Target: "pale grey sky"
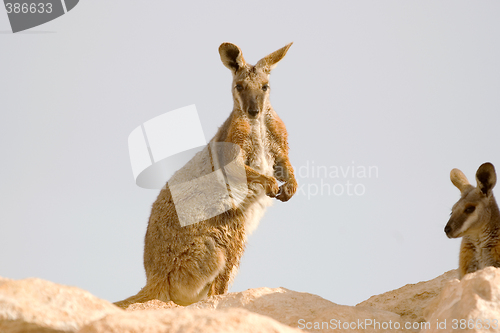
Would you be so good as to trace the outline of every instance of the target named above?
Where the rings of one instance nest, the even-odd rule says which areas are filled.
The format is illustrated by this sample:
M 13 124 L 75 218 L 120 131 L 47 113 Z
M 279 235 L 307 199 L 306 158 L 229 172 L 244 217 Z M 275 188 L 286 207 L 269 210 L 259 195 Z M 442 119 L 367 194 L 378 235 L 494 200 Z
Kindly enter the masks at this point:
M 231 292 L 260 287 L 281 287 L 317 294 L 336 303 L 352 305 L 380 293 L 436 276 L 457 267 L 459 240 L 447 240 L 443 230 L 459 192 L 449 181 L 449 170 L 459 167 L 472 181 L 479 165 L 489 160 L 500 169 L 499 125 L 500 97 L 500 3 L 489 1 L 318 1 L 313 3 L 256 1 L 239 5 L 229 1 L 184 3 L 180 2 L 96 1 L 82 0 L 70 13 L 24 33 L 10 34 L 6 11 L 0 8 L 0 111 L 1 194 L 0 225 L 0 276 L 17 279 L 33 276 L 85 289 L 100 297 L 114 302 L 136 293 L 146 283 L 142 263 L 143 241 L 151 206 L 159 192 L 135 186 L 128 154 L 127 137 L 136 127 L 155 116 L 195 103 L 208 141 L 231 112 L 230 73 L 219 60 L 218 46 L 225 41 L 237 44 L 250 64 L 293 40 L 293 46 L 271 75 L 271 102 L 289 130 L 290 158 L 299 175 L 299 193 L 288 203 L 275 202 L 251 237 Z M 358 171 L 371 166 L 372 174 L 362 178 Z M 357 173 L 341 174 L 354 166 Z

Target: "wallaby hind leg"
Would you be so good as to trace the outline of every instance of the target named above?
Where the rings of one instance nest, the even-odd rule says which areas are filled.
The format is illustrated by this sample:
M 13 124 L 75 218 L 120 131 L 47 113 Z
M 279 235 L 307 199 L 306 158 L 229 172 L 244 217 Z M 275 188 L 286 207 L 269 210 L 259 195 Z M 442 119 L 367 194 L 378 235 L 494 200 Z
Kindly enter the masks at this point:
M 192 240 L 187 247 L 183 249 L 182 253 L 175 256 L 174 264 L 170 265 L 166 267 L 157 261 L 154 266 L 156 270 L 149 269 L 147 273 L 148 279 L 146 286 L 136 295 L 114 304 L 120 307 L 125 308 L 134 303 L 140 303 L 155 299 L 166 302 L 171 301 L 184 306 L 194 303 L 206 298 L 217 276 L 224 271 L 226 263 L 225 255 L 224 251 L 216 246 L 214 240 L 210 237 L 197 237 Z M 166 269 L 170 269 L 169 273 Z
M 223 251 L 215 246 L 215 241 L 211 238 L 206 238 L 195 246 L 187 253 L 179 258 L 181 266 L 169 273 L 168 278 L 170 300 L 180 305 L 188 305 L 199 301 L 206 298 L 213 285 L 215 279 L 224 271 L 226 263 L 225 255 Z

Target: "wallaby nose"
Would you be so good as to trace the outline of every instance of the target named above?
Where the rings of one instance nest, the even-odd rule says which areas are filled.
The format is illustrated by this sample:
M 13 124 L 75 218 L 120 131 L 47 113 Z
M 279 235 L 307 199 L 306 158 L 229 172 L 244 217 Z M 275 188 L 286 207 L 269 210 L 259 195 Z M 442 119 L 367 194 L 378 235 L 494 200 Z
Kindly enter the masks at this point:
M 444 231 L 447 235 L 448 237 L 451 235 L 449 235 L 451 231 L 451 227 L 447 224 L 444 229 Z
M 249 109 L 248 112 L 252 117 L 258 116 L 257 115 L 259 112 L 259 110 L 257 109 Z

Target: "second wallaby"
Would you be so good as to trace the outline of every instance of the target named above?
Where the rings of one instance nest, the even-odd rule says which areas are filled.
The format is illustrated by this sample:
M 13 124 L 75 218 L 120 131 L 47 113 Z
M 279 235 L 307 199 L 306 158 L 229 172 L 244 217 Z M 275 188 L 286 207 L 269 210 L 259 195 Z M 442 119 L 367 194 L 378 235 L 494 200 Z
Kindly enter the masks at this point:
M 144 263 L 147 279 L 146 286 L 136 295 L 115 304 L 125 309 L 129 304 L 156 299 L 175 302 L 180 305 L 188 305 L 212 295 L 225 294 L 237 271 L 245 246 L 247 237 L 257 225 L 273 198 L 283 201 L 289 200 L 297 190 L 297 184 L 288 155 L 287 131 L 284 124 L 273 109 L 269 101 L 270 86 L 269 81 L 270 72 L 285 55 L 292 44 L 287 45 L 263 58 L 254 66 L 246 63 L 239 47 L 230 43 L 223 43 L 219 48 L 220 57 L 224 65 L 231 70 L 233 77 L 231 89 L 234 103 L 233 111 L 203 152 L 199 153 L 182 168 L 175 173 L 162 190 L 153 205 L 145 238 Z M 228 191 L 232 190 L 233 201 L 214 193 L 214 187 L 208 186 L 205 180 L 234 159 L 240 167 L 239 180 L 237 172 L 229 172 L 229 165 L 218 179 L 226 179 Z M 221 162 L 216 150 L 209 147 L 229 145 L 230 157 Z M 177 203 L 188 202 L 182 213 Z M 184 219 L 193 220 L 187 226 L 179 222 Z M 199 198 L 201 205 L 193 204 L 192 198 Z M 181 199 L 176 198 L 176 191 L 181 194 Z M 196 180 L 204 176 L 202 183 Z M 242 182 L 244 191 L 240 192 Z M 236 148 L 235 154 L 231 146 Z
M 461 191 L 461 197 L 453 207 L 451 216 L 444 230 L 449 239 L 462 237 L 459 259 L 459 275 L 460 279 L 466 274 L 471 273 L 489 266 L 500 267 L 500 212 L 492 191 L 496 183 L 496 174 L 494 166 L 490 163 L 483 163 L 476 172 L 477 187 L 471 185 L 464 174 L 459 169 L 453 169 L 450 174 L 451 182 Z

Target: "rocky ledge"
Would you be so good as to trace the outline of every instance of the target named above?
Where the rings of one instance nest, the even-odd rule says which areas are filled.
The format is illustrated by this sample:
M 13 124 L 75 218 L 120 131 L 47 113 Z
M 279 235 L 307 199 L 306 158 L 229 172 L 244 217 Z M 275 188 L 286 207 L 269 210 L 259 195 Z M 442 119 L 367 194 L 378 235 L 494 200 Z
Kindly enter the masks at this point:
M 123 310 L 78 288 L 61 285 L 35 278 L 16 280 L 0 278 L 0 333 L 27 332 L 57 333 L 68 332 L 91 333 L 173 332 L 177 333 L 204 332 L 236 332 L 240 333 L 253 332 L 267 333 L 320 332 L 495 332 L 500 330 L 500 269 L 490 267 L 457 280 L 457 271 L 450 271 L 432 280 L 409 285 L 371 298 L 355 306 L 339 305 L 313 294 L 298 292 L 282 288 L 261 288 L 211 297 L 206 300 L 184 307 L 155 300 L 141 304 L 134 304 Z

